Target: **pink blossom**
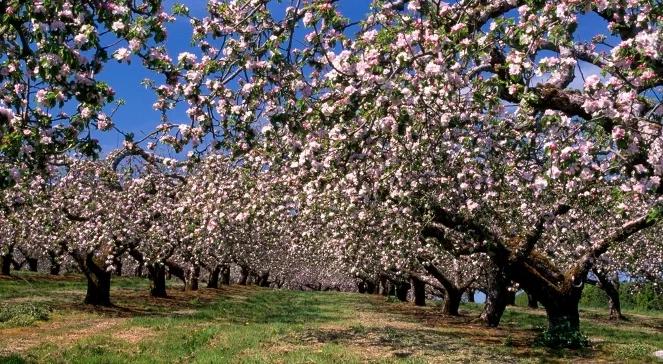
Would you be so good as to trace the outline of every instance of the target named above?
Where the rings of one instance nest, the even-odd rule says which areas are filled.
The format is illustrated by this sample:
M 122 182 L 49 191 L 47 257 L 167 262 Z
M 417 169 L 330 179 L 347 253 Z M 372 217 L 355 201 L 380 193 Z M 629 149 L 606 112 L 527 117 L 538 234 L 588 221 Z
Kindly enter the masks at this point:
M 120 62 L 129 60 L 131 56 L 131 51 L 130 51 L 126 48 L 120 48 L 114 53 L 113 57 Z
M 314 17 L 312 12 L 308 11 L 304 14 L 303 21 L 304 25 L 309 26 L 311 26 L 312 25 L 314 21 Z
M 118 21 L 113 22 L 111 27 L 113 31 L 117 31 L 116 32 L 124 30 L 126 26 L 124 23 L 124 22 L 118 20 Z
M 612 131 L 612 136 L 614 140 L 622 140 L 625 136 L 625 130 L 622 128 L 618 126 L 616 127 L 614 127 Z
M 466 27 L 467 26 L 463 23 L 458 23 L 456 24 L 450 28 L 451 32 L 454 33 L 458 32 Z

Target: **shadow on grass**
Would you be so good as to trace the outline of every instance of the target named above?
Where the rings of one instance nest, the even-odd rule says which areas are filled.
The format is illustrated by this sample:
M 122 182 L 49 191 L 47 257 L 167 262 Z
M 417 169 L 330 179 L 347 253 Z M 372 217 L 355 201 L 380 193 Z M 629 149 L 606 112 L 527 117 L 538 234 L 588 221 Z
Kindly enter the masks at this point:
M 606 354 L 602 342 L 593 343 L 591 347 L 577 350 L 569 349 L 553 349 L 534 345 L 536 337 L 543 332 L 547 323 L 545 311 L 510 307 L 506 310 L 498 328 L 487 328 L 479 318 L 483 306 L 478 304 L 464 304 L 461 308 L 459 316 L 446 316 L 441 314 L 441 308 L 434 304 L 423 307 L 418 307 L 405 303 L 385 303 L 383 298 L 370 297 L 372 312 L 395 315 L 399 321 L 415 324 L 423 329 L 408 329 L 397 327 L 375 328 L 363 328 L 341 331 L 321 331 L 309 333 L 309 340 L 323 342 L 328 341 L 332 342 L 336 341 L 350 343 L 365 340 L 374 345 L 385 345 L 396 351 L 420 350 L 437 355 L 442 355 L 471 345 L 483 348 L 485 356 L 491 357 L 493 351 L 504 354 L 511 358 L 527 359 L 533 356 L 541 356 L 551 360 L 590 360 Z M 615 335 L 615 329 L 596 325 L 590 318 L 583 318 L 584 331 L 588 334 Z M 619 339 L 628 342 L 636 342 L 637 332 L 628 332 Z M 509 360 L 505 358 L 494 358 L 500 362 Z
M 27 361 L 18 355 L 16 355 L 4 356 L 0 355 L 0 363 L 5 364 L 22 364 L 27 363 Z
M 230 322 L 244 324 L 248 323 L 267 324 L 281 323 L 288 324 L 320 323 L 339 319 L 339 313 L 342 309 L 343 301 L 338 299 L 331 300 L 322 298 L 317 295 L 304 292 L 299 292 L 268 290 L 256 290 L 256 288 L 247 288 L 238 292 L 251 293 L 244 299 L 239 300 L 224 295 L 214 304 L 200 311 L 193 316 L 197 319 L 214 319 L 222 315 Z
M 270 290 L 252 286 L 223 286 L 218 289 L 202 288 L 193 292 L 185 292 L 180 285 L 169 281 L 168 298 L 156 298 L 149 295 L 149 281 L 144 278 L 114 277 L 112 282 L 111 299 L 113 306 L 109 307 L 94 306 L 83 304 L 86 286 L 83 275 L 52 276 L 41 274 L 19 272 L 19 274 L 0 280 L 0 300 L 19 302 L 27 300 L 32 301 L 43 301 L 56 311 L 92 313 L 110 317 L 136 318 L 141 317 L 186 317 L 198 320 L 215 319 L 221 315 L 234 323 L 292 323 L 319 322 L 338 318 L 338 312 L 344 309 L 343 305 L 353 301 L 349 295 L 337 294 L 324 295 L 319 293 Z
M 381 358 L 392 357 L 413 359 L 422 358 L 458 357 L 458 353 L 489 362 L 511 362 L 536 357 L 557 361 L 598 361 L 618 358 L 644 360 L 663 339 L 663 333 L 652 332 L 661 321 L 647 318 L 652 327 L 642 327 L 645 318 L 637 318 L 628 323 L 609 324 L 594 313 L 583 313 L 583 330 L 597 340 L 592 348 L 585 350 L 552 350 L 531 346 L 546 323 L 545 312 L 517 307 L 507 309 L 500 328 L 486 328 L 478 321 L 481 305 L 463 305 L 460 317 L 443 316 L 437 306 L 417 307 L 406 303 L 386 302 L 382 296 L 336 293 L 284 291 L 242 286 L 224 286 L 220 289 L 201 289 L 195 293 L 170 288 L 168 298 L 154 298 L 149 296 L 147 279 L 125 278 L 114 279 L 111 298 L 117 306 L 109 308 L 95 308 L 81 303 L 86 286 L 80 275 L 55 279 L 27 275 L 14 280 L 0 280 L 0 299 L 9 296 L 16 300 L 51 299 L 63 313 L 89 312 L 95 315 L 126 318 L 116 329 L 139 329 L 136 335 L 145 333 L 147 340 L 138 345 L 113 339 L 116 328 L 79 339 L 73 347 L 60 349 L 56 346 L 25 352 L 47 362 L 53 361 L 54 354 L 62 362 L 92 361 L 99 362 L 185 362 L 194 357 L 204 362 L 218 358 L 244 358 L 248 355 L 265 355 L 266 361 L 279 353 L 262 353 L 285 342 L 295 345 L 304 357 L 320 350 L 339 348 L 339 353 L 348 354 L 351 347 L 378 352 Z M 21 356 L 0 356 L 0 363 L 23 363 Z M 99 320 L 94 315 L 79 315 L 82 320 Z M 328 362 L 337 362 L 341 356 L 335 356 Z

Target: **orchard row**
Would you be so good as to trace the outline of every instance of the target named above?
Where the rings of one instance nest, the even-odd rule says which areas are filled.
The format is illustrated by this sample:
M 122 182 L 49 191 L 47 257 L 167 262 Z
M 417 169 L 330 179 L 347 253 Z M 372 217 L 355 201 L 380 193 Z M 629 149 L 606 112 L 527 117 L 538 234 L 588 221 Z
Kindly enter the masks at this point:
M 5 254 L 19 245 L 28 255 L 54 256 L 74 260 L 89 279 L 88 303 L 109 304 L 110 274 L 118 259 L 131 258 L 149 269 L 155 295 L 166 294 L 162 278 L 167 270 L 192 283 L 204 267 L 213 274 L 234 263 L 280 285 L 355 287 L 371 291 L 379 281 L 391 281 L 401 292 L 427 285 L 444 292 L 444 313 L 456 314 L 463 291 L 480 288 L 488 296 L 483 318 L 488 325 L 497 326 L 511 291 L 522 288 L 546 308 L 550 331 L 579 333 L 578 302 L 586 281 L 595 279 L 609 293 L 615 274 L 645 282 L 663 279 L 660 233 L 663 197 L 663 151 L 661 90 L 663 83 L 662 9 L 659 2 L 644 0 L 489 1 L 375 1 L 359 22 L 345 17 L 335 0 L 291 1 L 289 5 L 265 0 L 209 1 L 203 17 L 178 4 L 167 14 L 156 0 L 130 6 L 120 2 L 35 1 L 29 4 L 4 0 L 0 64 L 0 160 L 4 190 L 0 240 Z M 142 138 L 126 132 L 124 147 L 99 161 L 79 155 L 96 156 L 99 149 L 89 130 L 113 130 L 113 88 L 95 79 L 108 61 L 141 63 L 153 76 L 143 83 L 155 93 L 159 122 Z M 191 24 L 192 50 L 170 55 L 166 23 L 184 20 Z M 615 317 L 620 315 L 616 296 L 612 295 Z M 163 158 L 169 150 L 183 158 Z

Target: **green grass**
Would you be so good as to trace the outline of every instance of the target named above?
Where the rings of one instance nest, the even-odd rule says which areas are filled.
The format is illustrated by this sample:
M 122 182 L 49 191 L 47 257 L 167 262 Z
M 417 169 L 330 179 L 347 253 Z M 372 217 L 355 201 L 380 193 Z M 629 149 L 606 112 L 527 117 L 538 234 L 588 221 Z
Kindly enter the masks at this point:
M 80 304 L 85 288 L 81 277 L 73 276 L 55 281 L 38 275 L 21 275 L 19 279 L 0 280 L 0 299 L 9 306 L 34 305 L 53 308 L 44 321 L 36 320 L 26 327 L 10 324 L 0 328 L 0 363 L 299 363 L 366 363 L 486 362 L 593 361 L 652 361 L 652 351 L 663 349 L 663 319 L 655 316 L 629 316 L 632 320 L 616 324 L 607 320 L 605 310 L 582 310 L 582 328 L 592 342 L 592 347 L 582 350 L 552 350 L 531 345 L 546 321 L 543 311 L 511 306 L 505 313 L 502 327 L 488 330 L 475 321 L 482 306 L 477 303 L 462 306 L 463 317 L 445 319 L 434 305 L 424 308 L 388 301 L 384 297 L 343 293 L 296 292 L 234 286 L 216 290 L 203 289 L 194 293 L 171 289 L 168 299 L 152 299 L 147 294 L 147 281 L 134 278 L 114 279 L 112 297 L 117 306 L 109 309 L 93 309 Z

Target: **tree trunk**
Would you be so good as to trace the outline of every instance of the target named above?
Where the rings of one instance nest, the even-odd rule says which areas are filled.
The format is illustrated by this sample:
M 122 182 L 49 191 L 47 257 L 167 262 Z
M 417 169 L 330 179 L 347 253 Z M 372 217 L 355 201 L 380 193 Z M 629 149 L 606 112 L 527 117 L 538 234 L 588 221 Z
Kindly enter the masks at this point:
M 192 268 L 187 271 L 186 279 L 185 284 L 185 291 L 194 291 L 198 290 L 199 286 L 200 266 L 195 264 Z
M 49 271 L 50 275 L 58 275 L 60 274 L 61 266 L 60 262 L 58 260 L 58 254 L 50 250 L 49 249 L 48 253 L 50 265 Z
M 539 308 L 538 307 L 538 302 L 534 295 L 529 293 L 525 293 L 527 294 L 528 302 L 528 308 L 535 309 Z
M 508 288 L 509 288 L 510 280 L 505 276 L 504 272 L 493 266 L 488 275 L 487 276 L 487 284 L 485 289 L 486 299 L 483 311 L 480 317 L 488 327 L 497 327 L 501 320 L 503 314 L 510 298 Z
M 446 277 L 444 273 L 433 264 L 428 263 L 423 265 L 426 271 L 438 281 L 442 286 L 444 291 L 443 314 L 453 316 L 458 316 L 460 312 L 458 312 L 464 290 L 460 288 L 451 280 Z
M 172 278 L 172 276 L 174 276 L 181 280 L 185 285 L 186 287 L 187 277 L 187 272 L 181 266 L 174 262 L 167 260 L 163 263 L 168 269 L 167 275 L 166 276 L 168 280 Z
M 388 288 L 389 286 L 388 292 L 388 296 L 395 296 L 396 294 L 396 283 L 393 281 L 388 281 Z
M 261 287 L 269 287 L 269 272 L 266 272 L 259 276 L 257 284 Z
M 158 263 L 148 265 L 148 271 L 150 282 L 150 295 L 154 297 L 159 297 L 163 298 L 167 297 L 166 286 L 166 269 L 165 265 Z
M 219 278 L 221 271 L 221 267 L 220 265 L 216 265 L 210 273 L 209 276 L 207 284 L 207 288 L 211 288 L 218 289 L 219 287 Z
M 116 257 L 113 259 L 114 271 L 115 276 L 119 277 L 122 276 L 122 270 L 123 266 L 122 257 L 120 256 L 121 257 Z
M 626 318 L 622 314 L 621 309 L 619 293 L 618 289 L 611 289 L 609 293 L 606 289 L 606 293 L 608 294 L 609 300 L 610 319 L 617 320 L 622 320 Z
M 357 283 L 357 289 L 360 294 L 362 294 L 366 293 L 366 284 L 363 280 Z
M 226 285 L 230 285 L 230 266 L 226 264 L 221 266 L 221 284 Z
M 377 287 L 376 283 L 373 281 L 366 281 L 366 293 L 371 294 L 376 294 L 377 292 Z
M 412 284 L 414 296 L 414 302 L 416 306 L 425 306 L 426 295 L 425 286 L 425 282 L 415 277 L 412 277 Z
M 242 285 L 247 285 L 248 277 L 249 275 L 249 271 L 248 267 L 244 266 L 240 266 L 241 271 L 240 272 L 240 277 L 239 284 Z
M 491 327 L 497 327 L 501 320 L 503 314 L 507 305 L 507 296 L 503 293 L 496 292 L 486 293 L 486 300 L 483 311 L 480 317 L 484 322 L 486 326 Z
M 59 275 L 61 270 L 61 266 L 60 263 L 52 259 L 49 271 L 50 275 Z
M 37 272 L 38 270 L 38 259 L 36 258 L 32 258 L 26 257 L 26 261 L 28 266 L 28 270 L 32 272 Z
M 541 302 L 545 305 L 548 321 L 548 332 L 563 337 L 570 337 L 580 334 L 580 326 L 578 304 L 580 298 L 576 299 L 573 297 L 565 297 L 566 299 L 557 300 L 556 302 Z
M 389 294 L 389 283 L 386 277 L 381 277 L 379 283 L 380 284 L 379 293 L 384 296 L 388 296 Z
M 10 250 L 9 252 L 4 255 L 0 255 L 0 275 L 9 276 L 11 272 L 12 255 Z
M 143 272 L 144 264 L 143 262 L 139 262 L 136 267 L 134 273 L 135 276 L 137 277 L 141 277 L 143 276 Z
M 598 282 L 597 286 L 605 292 L 608 297 L 608 301 L 610 313 L 610 319 L 615 320 L 619 320 L 624 319 L 621 310 L 619 291 L 619 280 L 617 274 L 616 274 L 611 278 L 606 274 L 597 270 L 593 270 L 594 275 L 598 278 Z
M 554 347 L 566 347 L 571 348 L 585 346 L 587 343 L 580 331 L 578 306 L 587 272 L 558 273 L 548 261 L 536 256 L 530 256 L 528 260 L 510 266 L 510 278 L 517 282 L 523 290 L 534 295 L 539 303 L 545 307 L 548 321 L 548 327 L 546 335 L 546 345 Z M 554 281 L 554 285 L 549 283 Z
M 12 266 L 14 270 L 21 270 L 23 266 L 26 262 L 25 260 L 22 262 L 18 262 L 12 255 L 11 262 L 11 268 Z
M 87 291 L 84 303 L 99 306 L 112 306 L 110 299 L 110 294 L 111 274 L 106 270 L 99 266 L 94 262 L 94 258 L 92 254 L 88 254 L 86 258 L 84 274 L 85 273 L 87 280 Z
M 459 316 L 459 308 L 462 298 L 463 292 L 459 290 L 455 289 L 445 289 L 443 305 L 442 312 L 444 315 L 455 316 Z
M 407 302 L 407 296 L 411 286 L 407 281 L 402 281 L 404 282 L 401 282 L 395 286 L 396 293 L 396 297 L 402 302 Z
M 468 290 L 466 294 L 467 294 L 467 299 L 469 303 L 475 303 L 475 290 L 471 289 L 472 290 Z

